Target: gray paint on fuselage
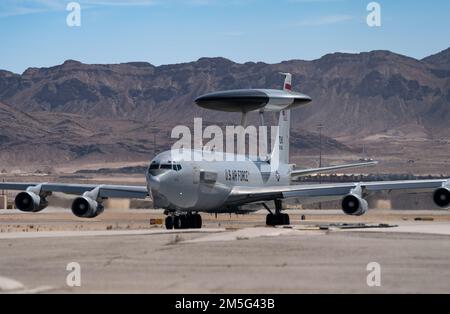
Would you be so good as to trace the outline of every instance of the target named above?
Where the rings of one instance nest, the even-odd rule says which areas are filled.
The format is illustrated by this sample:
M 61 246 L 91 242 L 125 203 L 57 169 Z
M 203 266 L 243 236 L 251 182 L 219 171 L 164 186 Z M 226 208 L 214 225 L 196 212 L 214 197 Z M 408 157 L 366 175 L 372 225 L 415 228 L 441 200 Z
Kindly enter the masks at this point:
M 271 166 L 268 162 L 245 156 L 226 154 L 225 160 L 208 161 L 204 160 L 197 161 L 193 160 L 185 161 L 177 154 L 172 151 L 166 151 L 156 156 L 151 162 L 161 163 L 172 162 L 181 165 L 181 171 L 167 170 L 157 176 L 160 181 L 158 189 L 152 189 L 150 175 L 147 171 L 148 186 L 154 200 L 154 206 L 174 211 L 190 211 L 213 212 L 228 211 L 226 201 L 233 187 L 238 186 L 256 187 L 289 185 L 291 167 L 286 164 L 280 164 L 278 168 L 271 171 Z M 215 182 L 203 181 L 200 177 L 202 171 L 218 175 Z M 202 155 L 200 151 L 192 151 L 191 157 Z M 236 160 L 228 161 L 231 156 Z

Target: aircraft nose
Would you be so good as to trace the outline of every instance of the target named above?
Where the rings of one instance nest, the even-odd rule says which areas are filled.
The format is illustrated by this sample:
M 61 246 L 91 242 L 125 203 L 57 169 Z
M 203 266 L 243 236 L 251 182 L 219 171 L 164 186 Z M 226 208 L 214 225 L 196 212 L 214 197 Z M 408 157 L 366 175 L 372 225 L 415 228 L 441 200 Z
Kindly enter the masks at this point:
M 159 190 L 161 182 L 159 177 L 158 176 L 154 176 L 150 175 L 148 181 L 150 185 L 151 189 L 153 189 L 157 191 Z

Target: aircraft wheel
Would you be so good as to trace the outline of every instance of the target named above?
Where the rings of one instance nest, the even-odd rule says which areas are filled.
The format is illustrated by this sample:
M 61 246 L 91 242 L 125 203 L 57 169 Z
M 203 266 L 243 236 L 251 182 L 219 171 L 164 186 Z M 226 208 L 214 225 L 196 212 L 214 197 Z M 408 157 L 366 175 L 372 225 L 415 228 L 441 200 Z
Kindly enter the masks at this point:
M 182 217 L 180 216 L 175 216 L 174 219 L 174 229 L 181 229 L 183 228 L 183 224 Z
M 197 213 L 197 214 L 194 215 L 194 221 L 193 228 L 199 229 L 202 228 L 202 219 L 201 215 Z
M 174 228 L 174 217 L 170 215 L 168 215 L 165 220 L 165 225 L 166 229 L 170 230 Z
M 186 229 L 188 228 L 189 220 L 187 215 L 180 215 L 180 229 Z
M 283 222 L 283 225 L 290 225 L 290 218 L 288 214 L 282 214 L 283 216 L 282 215 L 283 220 L 282 218 Z
M 188 229 L 193 227 L 194 218 L 192 214 L 184 214 L 186 215 L 182 215 L 182 229 Z
M 269 226 L 273 226 L 277 225 L 275 223 L 275 216 L 273 214 L 269 213 L 266 217 L 266 225 Z
M 196 224 L 196 214 L 189 213 L 186 217 L 187 217 L 186 221 L 187 225 L 186 223 L 186 228 L 195 228 Z
M 266 217 L 266 225 L 270 226 L 285 225 L 290 225 L 290 218 L 288 214 L 279 214 L 273 215 L 275 214 L 268 214 Z

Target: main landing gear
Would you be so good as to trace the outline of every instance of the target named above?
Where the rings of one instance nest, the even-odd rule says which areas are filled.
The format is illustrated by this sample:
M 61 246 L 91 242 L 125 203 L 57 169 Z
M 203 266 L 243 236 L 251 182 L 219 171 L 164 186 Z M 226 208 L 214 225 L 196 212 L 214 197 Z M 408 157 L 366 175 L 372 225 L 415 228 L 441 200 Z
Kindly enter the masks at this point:
M 165 222 L 166 229 L 189 229 L 191 228 L 196 229 L 200 229 L 202 226 L 202 219 L 200 214 L 196 213 L 181 213 L 183 214 L 176 215 L 172 215 L 170 214 L 166 217 Z
M 282 204 L 281 200 L 275 200 L 275 213 L 272 212 L 267 205 L 263 203 L 263 205 L 269 212 L 269 213 L 266 218 L 266 225 L 270 226 L 285 225 L 290 225 L 290 220 L 289 215 L 281 212 L 282 208 Z

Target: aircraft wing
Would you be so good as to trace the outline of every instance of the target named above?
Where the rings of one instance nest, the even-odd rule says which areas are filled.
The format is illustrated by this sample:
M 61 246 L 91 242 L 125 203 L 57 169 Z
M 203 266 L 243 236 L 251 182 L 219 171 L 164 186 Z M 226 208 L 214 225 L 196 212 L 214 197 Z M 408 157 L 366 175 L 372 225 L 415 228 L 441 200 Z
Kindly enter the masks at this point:
M 26 190 L 29 188 L 37 187 L 41 193 L 61 192 L 67 194 L 82 195 L 83 193 L 91 191 L 98 188 L 98 198 L 130 198 L 145 199 L 149 194 L 146 186 L 110 185 L 86 184 L 75 184 L 53 183 L 32 183 L 0 182 L 0 190 Z
M 351 193 L 357 189 L 361 188 L 360 192 L 362 197 L 372 192 L 383 191 L 403 190 L 412 193 L 421 193 L 432 192 L 442 187 L 450 188 L 450 179 L 446 180 L 422 180 L 400 181 L 388 181 L 370 182 L 350 183 L 302 185 L 279 186 L 265 187 L 235 187 L 231 192 L 227 201 L 231 205 L 242 205 L 257 202 L 268 201 L 278 199 L 298 198 L 301 203 L 335 200 L 338 200 Z
M 370 162 L 366 162 L 350 164 L 334 166 L 317 168 L 306 169 L 294 170 L 291 173 L 291 177 L 302 176 L 313 174 L 323 173 L 342 169 L 356 168 L 360 167 L 373 166 L 378 164 L 378 162 L 376 161 L 372 161 Z

